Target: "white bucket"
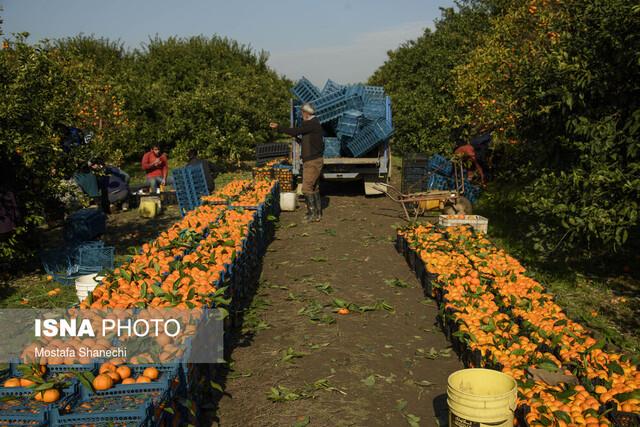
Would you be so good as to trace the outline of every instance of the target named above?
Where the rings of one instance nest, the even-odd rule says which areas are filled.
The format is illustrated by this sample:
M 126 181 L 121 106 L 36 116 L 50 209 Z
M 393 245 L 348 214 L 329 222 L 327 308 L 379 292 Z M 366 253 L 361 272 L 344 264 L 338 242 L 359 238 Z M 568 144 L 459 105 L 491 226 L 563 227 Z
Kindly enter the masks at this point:
M 77 295 L 80 301 L 83 301 L 87 296 L 89 292 L 94 290 L 97 286 L 104 276 L 99 276 L 95 274 L 89 274 L 77 277 L 75 283 L 76 287 Z
M 280 194 L 280 206 L 281 210 L 286 211 L 295 211 L 297 202 L 297 197 L 296 193 L 292 192 L 284 192 Z

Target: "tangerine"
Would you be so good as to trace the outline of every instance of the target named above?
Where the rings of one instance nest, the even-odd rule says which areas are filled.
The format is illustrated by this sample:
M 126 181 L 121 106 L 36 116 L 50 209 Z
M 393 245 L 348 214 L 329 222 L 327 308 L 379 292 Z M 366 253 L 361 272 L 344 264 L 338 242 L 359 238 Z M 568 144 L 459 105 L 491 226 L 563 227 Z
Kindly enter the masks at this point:
M 59 390 L 58 390 L 54 388 L 44 391 L 44 392 L 42 396 L 42 401 L 48 403 L 54 402 L 58 400 L 60 398 L 60 394 Z
M 95 378 L 93 382 L 93 386 L 95 390 L 108 390 L 109 388 L 113 387 L 114 384 L 113 379 L 109 376 L 105 374 L 100 374 Z

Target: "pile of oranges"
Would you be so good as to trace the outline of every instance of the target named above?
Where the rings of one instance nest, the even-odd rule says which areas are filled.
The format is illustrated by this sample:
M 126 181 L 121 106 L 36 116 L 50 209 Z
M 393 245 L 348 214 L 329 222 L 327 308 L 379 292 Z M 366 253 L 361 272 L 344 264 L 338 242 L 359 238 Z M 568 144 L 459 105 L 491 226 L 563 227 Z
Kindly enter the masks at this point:
M 116 384 L 148 383 L 158 379 L 160 373 L 156 367 L 147 367 L 137 378 L 133 378 L 131 368 L 125 365 L 119 366 L 110 362 L 106 362 L 101 365 L 99 369 L 99 375 L 95 377 L 93 384 L 93 388 L 98 391 L 108 390 Z
M 611 423 L 601 411 L 605 403 L 625 412 L 640 412 L 640 401 L 636 398 L 640 385 L 640 370 L 624 355 L 606 352 L 585 328 L 570 319 L 538 282 L 525 275 L 526 269 L 514 258 L 495 246 L 481 233 L 473 233 L 470 228 L 462 226 L 442 229 L 429 225 L 416 224 L 399 229 L 398 233 L 423 262 L 428 272 L 438 276 L 434 289 L 434 298 L 440 302 L 443 322 L 467 353 L 476 357 L 469 357 L 470 366 L 499 369 L 517 380 L 519 393 L 519 404 L 526 414 L 522 418 L 527 424 L 605 426 Z M 580 380 L 580 385 L 567 384 L 550 385 L 540 381 L 535 381 L 526 374 L 529 367 L 570 375 Z

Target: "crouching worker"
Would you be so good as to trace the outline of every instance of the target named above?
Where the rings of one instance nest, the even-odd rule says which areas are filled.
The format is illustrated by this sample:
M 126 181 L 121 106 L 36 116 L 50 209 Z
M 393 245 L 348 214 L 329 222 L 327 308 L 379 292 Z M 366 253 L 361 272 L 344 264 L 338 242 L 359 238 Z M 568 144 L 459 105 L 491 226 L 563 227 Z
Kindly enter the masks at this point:
M 320 220 L 322 215 L 322 209 L 319 183 L 323 165 L 323 158 L 324 144 L 322 136 L 322 128 L 320 122 L 315 116 L 315 107 L 309 103 L 304 103 L 301 107 L 301 112 L 303 120 L 303 124 L 292 128 L 281 126 L 276 123 L 270 123 L 270 128 L 294 137 L 301 135 L 301 156 L 303 164 L 302 181 L 302 192 L 304 196 L 307 207 L 307 214 L 301 221 L 305 223 Z

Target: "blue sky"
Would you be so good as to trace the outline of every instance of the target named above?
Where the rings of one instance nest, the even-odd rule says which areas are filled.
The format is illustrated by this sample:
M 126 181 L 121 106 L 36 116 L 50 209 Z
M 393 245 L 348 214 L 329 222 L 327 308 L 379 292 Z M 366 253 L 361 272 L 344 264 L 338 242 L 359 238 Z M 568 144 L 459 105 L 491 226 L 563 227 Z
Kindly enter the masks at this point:
M 427 26 L 433 28 L 433 20 L 441 16 L 439 7 L 453 7 L 455 0 L 332 0 L 318 1 L 262 0 L 227 1 L 208 0 L 0 0 L 3 38 L 14 32 L 30 32 L 29 43 L 35 43 L 45 38 L 65 38 L 81 34 L 119 40 L 129 48 L 137 48 L 157 34 L 162 40 L 172 36 L 185 37 L 196 35 L 228 37 L 257 51 L 264 50 L 270 53 L 268 65 L 278 73 L 295 81 L 304 75 L 321 89 L 328 78 L 340 84 L 363 82 L 387 59 L 386 52 L 409 40 L 419 37 Z

